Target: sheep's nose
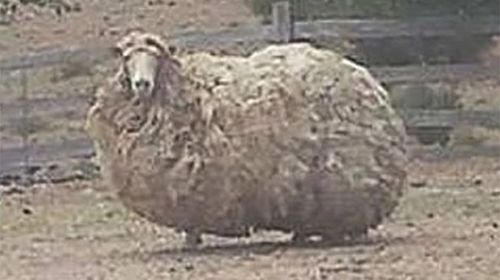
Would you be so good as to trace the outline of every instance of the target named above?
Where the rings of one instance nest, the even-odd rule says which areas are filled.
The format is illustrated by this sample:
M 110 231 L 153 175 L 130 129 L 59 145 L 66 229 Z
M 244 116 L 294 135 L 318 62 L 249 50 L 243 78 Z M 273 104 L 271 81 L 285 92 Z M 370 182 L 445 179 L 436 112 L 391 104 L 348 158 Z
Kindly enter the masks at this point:
M 141 91 L 145 91 L 150 89 L 151 83 L 147 80 L 142 79 L 137 81 L 136 80 L 135 85 L 136 89 Z

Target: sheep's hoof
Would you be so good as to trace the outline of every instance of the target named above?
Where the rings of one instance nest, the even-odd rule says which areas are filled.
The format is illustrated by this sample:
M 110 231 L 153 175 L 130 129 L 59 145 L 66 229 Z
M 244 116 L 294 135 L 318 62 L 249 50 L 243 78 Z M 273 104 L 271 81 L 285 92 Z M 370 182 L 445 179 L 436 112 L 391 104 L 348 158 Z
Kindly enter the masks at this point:
M 347 232 L 333 232 L 327 233 L 322 235 L 322 243 L 332 246 L 351 244 L 354 244 L 359 242 L 363 242 L 367 239 L 368 235 L 368 227 Z
M 292 243 L 297 244 L 303 244 L 307 243 L 308 239 L 308 235 L 304 233 L 300 232 L 294 232 L 293 236 L 292 237 Z
M 349 235 L 351 239 L 360 239 L 364 238 L 368 236 L 368 227 L 366 227 L 359 230 L 351 232 Z
M 201 234 L 197 233 L 190 232 L 186 232 L 185 243 L 186 247 L 192 249 L 197 248 L 198 246 L 202 244 L 202 239 Z
M 353 243 L 363 243 L 368 241 L 369 240 L 368 235 L 368 227 L 361 229 L 360 230 L 349 233 L 348 238 L 349 236 L 349 241 Z
M 332 233 L 322 234 L 321 237 L 321 243 L 328 246 L 335 246 L 345 244 L 346 239 L 344 234 L 336 232 Z

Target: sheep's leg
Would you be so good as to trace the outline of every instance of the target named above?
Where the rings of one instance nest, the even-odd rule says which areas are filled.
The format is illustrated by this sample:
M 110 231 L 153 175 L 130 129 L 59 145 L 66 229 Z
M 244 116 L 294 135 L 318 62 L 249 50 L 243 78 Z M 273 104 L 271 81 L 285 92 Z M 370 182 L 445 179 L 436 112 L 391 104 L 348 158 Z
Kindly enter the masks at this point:
M 331 231 L 333 232 L 329 232 L 321 234 L 321 238 L 322 243 L 327 245 L 328 246 L 333 246 L 340 245 L 345 243 L 345 234 L 341 232 L 335 231 Z
M 350 232 L 348 235 L 351 241 L 356 242 L 363 242 L 367 240 L 368 238 L 368 227 L 363 227 L 356 230 Z
M 336 246 L 334 245 L 339 245 L 349 243 L 353 243 L 362 242 L 367 239 L 368 233 L 368 227 L 363 226 L 349 231 L 342 231 L 336 232 L 338 231 L 329 232 L 322 234 L 322 242 L 326 244 Z
M 307 242 L 308 236 L 308 235 L 302 232 L 294 232 L 292 238 L 292 243 L 299 244 L 303 244 Z
M 201 234 L 195 231 L 186 231 L 185 242 L 186 247 L 191 248 L 196 248 L 200 245 L 202 244 L 202 239 Z

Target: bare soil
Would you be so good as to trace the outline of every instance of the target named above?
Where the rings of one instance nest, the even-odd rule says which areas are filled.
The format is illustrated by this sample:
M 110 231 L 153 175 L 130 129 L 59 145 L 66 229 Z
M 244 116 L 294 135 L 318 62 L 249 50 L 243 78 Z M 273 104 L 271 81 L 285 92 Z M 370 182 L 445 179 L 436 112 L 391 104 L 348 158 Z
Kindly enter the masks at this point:
M 297 246 L 289 243 L 289 235 L 273 232 L 263 232 L 244 239 L 225 239 L 205 235 L 205 244 L 198 250 L 184 250 L 182 234 L 149 223 L 124 209 L 99 182 L 85 182 L 47 186 L 38 186 L 29 191 L 17 193 L 11 189 L 11 194 L 3 194 L 0 201 L 0 279 L 176 279 L 393 279 L 498 279 L 500 272 L 500 189 L 497 182 L 500 178 L 500 161 L 475 158 L 461 162 L 412 163 L 412 184 L 394 215 L 366 240 L 342 246 L 326 247 L 316 244 Z
M 15 186 L 0 192 L 0 280 L 33 279 L 131 279 L 266 279 L 312 279 L 316 280 L 357 279 L 500 279 L 500 162 L 496 159 L 475 158 L 450 162 L 431 163 L 413 162 L 411 169 L 411 185 L 394 215 L 376 231 L 371 232 L 368 240 L 343 246 L 327 247 L 316 244 L 297 246 L 289 243 L 289 235 L 273 232 L 263 232 L 244 239 L 226 239 L 205 235 L 205 245 L 196 251 L 183 249 L 183 236 L 169 229 L 158 227 L 125 210 L 100 182 L 77 182 L 55 185 L 39 185 L 27 191 Z M 110 0 L 106 1 L 90 0 L 81 2 L 83 10 L 59 16 L 48 13 L 30 15 L 8 26 L 0 26 L 0 58 L 46 47 L 96 44 L 113 42 L 129 28 L 139 26 L 151 31 L 163 33 L 256 24 L 257 20 L 243 4 L 243 0 L 178 0 L 170 1 Z M 79 84 L 89 85 L 88 78 L 64 79 L 67 83 L 52 82 L 59 77 L 49 68 L 39 80 L 52 81 L 50 86 L 41 86 L 36 77 L 30 75 L 30 94 L 65 96 L 71 93 L 67 84 L 87 90 Z M 9 100 L 8 95 L 19 89 L 19 85 L 6 85 L 0 75 L 0 101 Z M 65 126 L 57 131 L 64 137 L 69 129 Z M 0 133 L 0 141 L 15 140 L 9 133 L 4 139 Z M 89 82 L 93 85 L 100 79 L 95 78 Z

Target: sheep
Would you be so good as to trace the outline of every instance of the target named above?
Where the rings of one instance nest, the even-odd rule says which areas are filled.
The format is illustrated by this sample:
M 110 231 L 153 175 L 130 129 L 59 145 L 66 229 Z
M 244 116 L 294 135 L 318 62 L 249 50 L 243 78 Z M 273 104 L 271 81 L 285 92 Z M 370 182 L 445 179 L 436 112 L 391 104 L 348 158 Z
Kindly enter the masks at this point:
M 125 206 L 151 221 L 186 233 L 186 246 L 197 246 L 202 242 L 202 234 L 212 234 L 224 237 L 243 237 L 260 230 L 278 230 L 293 234 L 293 241 L 302 242 L 313 236 L 320 236 L 323 241 L 336 243 L 364 237 L 369 229 L 377 227 L 396 207 L 406 184 L 406 168 L 405 133 L 401 120 L 390 105 L 388 94 L 367 70 L 331 51 L 318 49 L 306 43 L 269 46 L 247 57 L 229 56 L 213 56 L 205 52 L 180 56 L 172 53 L 171 47 L 158 36 L 135 30 L 123 38 L 114 49 L 122 61 L 118 73 L 97 91 L 95 102 L 87 115 L 87 128 L 95 144 L 103 171 L 103 176 Z

